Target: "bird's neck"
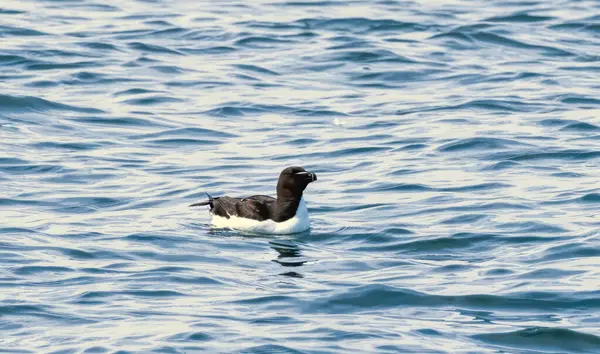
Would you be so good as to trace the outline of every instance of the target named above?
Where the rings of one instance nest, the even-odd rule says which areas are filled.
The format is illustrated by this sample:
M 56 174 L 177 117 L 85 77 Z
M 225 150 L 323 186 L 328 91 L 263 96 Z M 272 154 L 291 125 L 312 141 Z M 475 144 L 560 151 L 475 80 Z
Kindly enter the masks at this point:
M 280 222 L 285 221 L 295 216 L 302 197 L 302 195 L 298 196 L 293 196 L 281 197 L 278 195 L 274 206 L 272 219 L 276 222 Z

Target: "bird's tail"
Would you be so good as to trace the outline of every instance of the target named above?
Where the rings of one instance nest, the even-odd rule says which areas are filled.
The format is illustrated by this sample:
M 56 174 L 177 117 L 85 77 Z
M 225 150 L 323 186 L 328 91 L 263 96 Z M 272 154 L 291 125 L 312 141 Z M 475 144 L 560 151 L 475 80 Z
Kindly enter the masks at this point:
M 213 206 L 214 208 L 213 201 L 214 198 L 207 193 L 205 192 L 206 196 L 207 194 L 208 199 L 209 200 L 197 203 L 195 203 L 188 206 L 191 207 L 192 207 L 209 205 L 212 210 Z

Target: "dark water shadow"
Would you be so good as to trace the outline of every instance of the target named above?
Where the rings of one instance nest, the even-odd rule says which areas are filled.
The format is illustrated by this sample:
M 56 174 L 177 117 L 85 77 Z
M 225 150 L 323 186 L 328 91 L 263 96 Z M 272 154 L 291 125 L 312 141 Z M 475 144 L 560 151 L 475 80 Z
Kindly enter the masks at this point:
M 271 248 L 278 252 L 278 257 L 272 261 L 286 267 L 299 267 L 305 264 L 309 260 L 303 256 L 300 248 L 297 244 L 292 241 L 288 240 L 278 240 L 276 241 L 270 241 L 269 244 Z
M 230 229 L 214 228 L 207 224 L 202 225 L 208 229 L 207 235 L 222 237 L 234 237 L 242 240 L 247 239 L 263 239 L 267 241 L 270 248 L 277 252 L 277 257 L 271 261 L 279 264 L 284 267 L 300 267 L 311 260 L 303 255 L 299 244 L 304 243 L 306 239 L 311 237 L 311 230 L 294 234 L 278 235 L 250 233 Z M 279 275 L 297 278 L 303 278 L 303 275 L 295 271 L 290 271 L 279 274 Z

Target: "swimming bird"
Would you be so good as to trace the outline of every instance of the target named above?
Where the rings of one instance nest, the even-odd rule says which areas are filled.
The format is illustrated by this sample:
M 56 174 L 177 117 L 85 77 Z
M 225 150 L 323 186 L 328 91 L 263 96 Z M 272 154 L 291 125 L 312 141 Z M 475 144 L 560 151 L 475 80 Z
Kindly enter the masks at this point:
M 208 205 L 212 218 L 212 226 L 219 228 L 227 228 L 258 233 L 271 234 L 291 234 L 306 231 L 310 228 L 307 208 L 303 197 L 303 193 L 308 184 L 317 180 L 316 174 L 307 171 L 302 167 L 293 166 L 285 168 L 280 174 L 276 188 L 277 198 L 263 195 L 255 195 L 243 198 L 235 198 L 226 196 L 213 198 L 207 192 L 208 200 L 190 205 L 191 207 Z

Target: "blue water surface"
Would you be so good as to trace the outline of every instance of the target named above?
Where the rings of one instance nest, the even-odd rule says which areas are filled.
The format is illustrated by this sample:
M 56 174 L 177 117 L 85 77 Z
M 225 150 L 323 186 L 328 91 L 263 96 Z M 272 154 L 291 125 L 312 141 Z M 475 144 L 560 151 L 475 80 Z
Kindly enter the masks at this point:
M 5 0 L 0 3 L 0 353 L 600 353 L 600 7 L 597 0 L 466 0 L 462 1 L 346 0 L 171 1 L 167 0 Z M 204 191 L 217 195 L 273 194 L 279 170 L 300 164 L 320 176 L 305 193 L 313 226 L 310 233 L 270 237 L 210 229 L 208 211 L 186 207 L 204 198 Z

